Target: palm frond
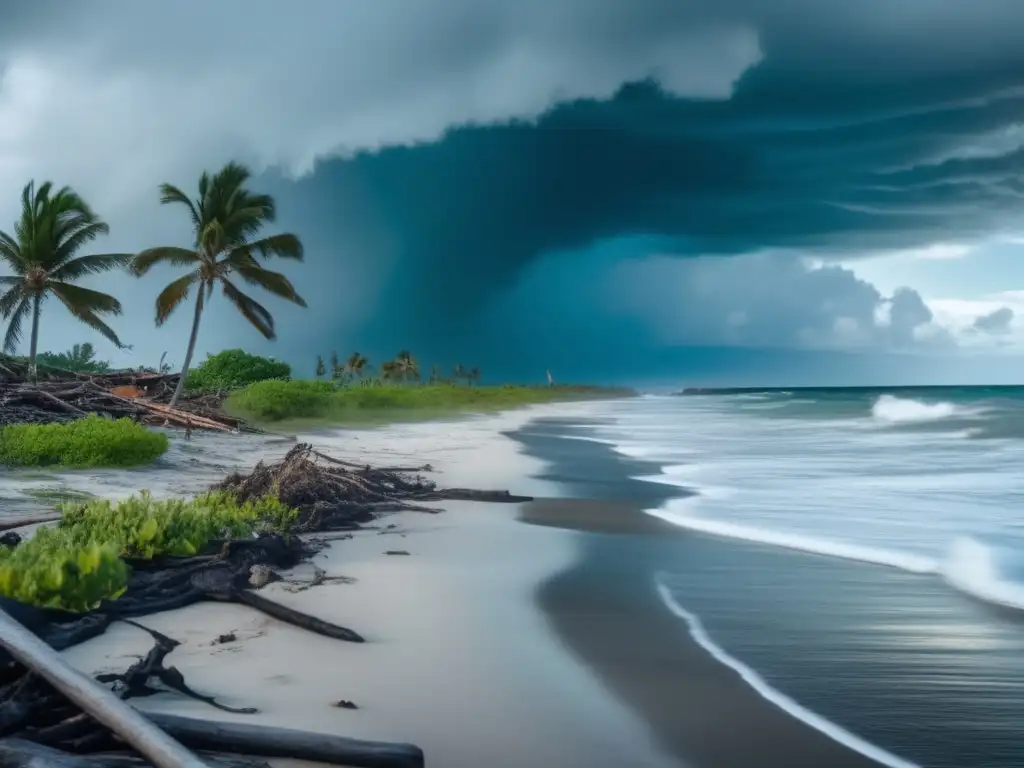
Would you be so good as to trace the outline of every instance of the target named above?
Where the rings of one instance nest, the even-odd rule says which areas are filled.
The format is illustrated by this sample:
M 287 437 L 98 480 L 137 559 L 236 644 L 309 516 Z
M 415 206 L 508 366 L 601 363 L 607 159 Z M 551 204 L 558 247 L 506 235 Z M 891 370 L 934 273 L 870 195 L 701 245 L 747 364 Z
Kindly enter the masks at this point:
M 62 301 L 74 317 L 100 333 L 118 348 L 123 349 L 125 345 L 120 340 L 114 331 L 92 310 L 77 308 L 73 305 L 68 304 L 59 294 L 56 294 Z
M 11 315 L 17 305 L 24 299 L 28 299 L 28 294 L 24 289 L 23 283 L 16 283 L 0 297 L 0 317 L 5 319 Z
M 13 310 L 5 312 L 3 316 L 10 319 L 3 343 L 3 352 L 10 354 L 14 354 L 21 340 L 23 320 L 31 313 L 31 301 L 23 293 L 19 297 L 20 301 L 14 305 Z M 12 289 L 0 299 L 0 305 L 16 290 Z
M 73 305 L 77 310 L 105 314 L 120 315 L 122 311 L 122 306 L 116 298 L 102 292 L 63 282 L 51 281 L 46 285 L 70 310 Z
M 275 339 L 275 334 L 273 317 L 268 310 L 250 297 L 240 291 L 228 280 L 222 278 L 220 281 L 225 295 L 236 307 L 240 312 L 265 338 L 271 340 Z
M 201 214 L 191 199 L 179 188 L 167 183 L 160 185 L 160 204 L 171 204 L 175 203 L 183 205 L 188 209 L 193 225 L 194 229 L 199 230 L 201 226 Z
M 20 245 L 16 239 L 4 231 L 0 231 L 0 258 L 7 263 L 11 270 L 20 275 L 25 274 L 28 270 L 28 266 L 24 259 L 21 250 Z
M 292 302 L 302 307 L 308 306 L 303 298 L 297 294 L 294 287 L 287 277 L 280 273 L 264 269 L 257 265 L 236 268 L 235 273 L 250 285 L 257 286 L 278 297 Z
M 182 248 L 168 246 L 148 249 L 136 254 L 131 260 L 128 266 L 129 271 L 136 276 L 143 276 L 154 266 L 161 263 L 173 266 L 194 266 L 200 259 L 199 254 L 195 251 Z
M 187 297 L 190 289 L 200 278 L 198 271 L 193 271 L 167 285 L 157 297 L 155 306 L 156 314 L 155 322 L 157 326 L 161 326 Z
M 289 233 L 283 233 L 274 235 L 249 243 L 245 247 L 251 253 L 257 254 L 266 259 L 276 256 L 277 257 L 301 261 L 304 256 L 304 250 L 301 241 L 296 235 Z
M 50 274 L 51 278 L 63 282 L 78 280 L 85 276 L 103 273 L 128 266 L 134 257 L 132 254 L 95 254 L 79 257 L 65 262 Z
M 52 267 L 58 267 L 73 259 L 76 252 L 85 245 L 101 236 L 109 233 L 109 226 L 104 222 L 94 218 L 89 220 L 83 216 L 66 222 L 56 236 L 56 243 L 57 247 L 52 260 Z

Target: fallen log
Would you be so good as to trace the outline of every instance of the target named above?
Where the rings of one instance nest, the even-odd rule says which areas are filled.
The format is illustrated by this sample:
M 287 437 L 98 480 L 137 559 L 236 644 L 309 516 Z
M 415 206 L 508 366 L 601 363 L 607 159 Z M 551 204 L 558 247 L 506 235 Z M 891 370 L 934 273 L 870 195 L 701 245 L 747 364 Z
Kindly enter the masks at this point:
M 20 517 L 0 519 L 0 531 L 5 531 L 34 525 L 60 521 L 62 516 L 61 513 L 42 513 L 38 514 L 22 516 Z
M 0 610 L 0 646 L 31 672 L 44 679 L 82 710 L 107 727 L 151 762 L 157 768 L 203 768 L 206 764 L 165 733 L 148 722 L 135 710 L 64 662 L 58 653 Z
M 143 713 L 145 717 L 168 734 L 194 749 L 206 749 L 265 757 L 276 757 L 315 761 L 354 768 L 423 768 L 424 756 L 420 748 L 412 744 L 370 741 L 261 725 L 241 724 L 194 719 L 160 713 Z
M 19 738 L 0 739 L 0 768 L 146 768 L 151 765 L 147 760 L 134 756 L 115 754 L 75 755 Z M 204 763 L 212 768 L 271 768 L 266 762 L 234 757 L 203 754 Z
M 424 499 L 435 500 L 459 500 L 502 503 L 518 503 L 534 501 L 534 497 L 528 496 L 514 495 L 506 490 L 480 490 L 459 488 L 439 489 L 427 495 Z

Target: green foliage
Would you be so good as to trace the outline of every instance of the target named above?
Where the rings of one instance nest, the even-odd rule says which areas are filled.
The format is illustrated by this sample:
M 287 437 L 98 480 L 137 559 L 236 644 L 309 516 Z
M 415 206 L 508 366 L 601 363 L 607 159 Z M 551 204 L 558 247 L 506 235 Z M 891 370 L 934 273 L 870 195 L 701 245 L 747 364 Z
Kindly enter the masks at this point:
M 127 254 L 78 255 L 82 248 L 100 236 L 108 233 L 108 227 L 81 197 L 67 186 L 56 190 L 50 181 L 37 186 L 31 181 L 22 191 L 21 214 L 13 228 L 13 235 L 0 231 L 0 260 L 13 274 L 0 280 L 5 289 L 0 296 L 0 314 L 8 323 L 2 349 L 11 354 L 19 346 L 25 321 L 31 321 L 30 359 L 32 364 L 36 363 L 37 352 L 36 345 L 41 306 L 49 296 L 54 296 L 81 322 L 103 335 L 118 347 L 123 345 L 102 317 L 121 315 L 122 307 L 115 297 L 78 284 L 85 278 L 121 268 L 127 264 Z
M 0 548 L 0 594 L 20 602 L 39 606 L 77 611 L 85 611 L 96 607 L 102 599 L 117 598 L 127 586 L 128 568 L 120 558 L 116 545 L 91 542 L 76 546 L 69 546 L 65 535 L 59 528 L 39 528 L 34 536 L 12 549 Z
M 291 368 L 289 364 L 256 355 L 249 354 L 241 349 L 229 349 L 213 355 L 208 355 L 206 360 L 196 368 L 190 371 L 188 379 L 188 389 L 195 391 L 232 390 L 265 380 L 285 379 L 291 376 Z
M 0 464 L 11 466 L 36 466 L 59 465 L 74 467 L 122 467 L 139 465 L 153 461 L 167 451 L 169 443 L 166 435 L 152 431 L 127 419 L 110 420 L 94 414 L 63 424 L 36 425 L 32 424 L 11 425 L 0 429 Z
M 190 556 L 197 554 L 210 540 L 226 537 L 237 538 L 251 535 L 260 525 L 272 530 L 285 530 L 298 514 L 273 497 L 239 504 L 232 495 L 224 492 L 211 492 L 189 500 L 174 499 L 158 500 L 144 492 L 122 501 L 94 500 L 83 504 L 66 506 L 58 529 L 66 532 L 68 545 L 75 547 L 96 541 L 114 544 L 120 554 L 127 557 L 149 559 L 157 555 Z
M 105 373 L 111 370 L 108 362 L 96 359 L 95 349 L 91 343 L 87 342 L 82 344 L 76 344 L 69 350 L 61 353 L 43 352 L 38 353 L 37 358 L 38 365 L 69 371 L 83 373 Z
M 82 504 L 64 506 L 61 522 L 54 528 L 40 528 L 34 536 L 12 549 L 0 549 L 0 594 L 28 604 L 78 611 L 94 609 L 103 599 L 116 599 L 127 586 L 129 570 L 122 557 L 149 559 L 161 555 L 189 556 L 201 552 L 212 540 L 249 536 L 259 530 L 287 531 L 298 513 L 272 497 L 239 505 L 232 495 L 220 492 L 206 494 L 191 500 L 156 500 L 146 492 L 122 501 L 95 500 Z
M 336 423 L 384 417 L 431 416 L 460 411 L 482 411 L 509 408 L 536 403 L 625 395 L 625 391 L 588 387 L 545 387 L 505 385 L 489 387 L 463 386 L 450 383 L 438 383 L 423 385 L 405 385 L 380 381 L 355 383 L 339 387 L 323 381 L 292 380 L 260 382 L 233 393 L 225 404 L 229 410 L 257 422 L 269 423 L 297 419 L 310 419 Z
M 246 413 L 256 420 L 268 422 L 296 418 L 319 418 L 330 410 L 332 399 L 337 391 L 335 385 L 330 382 L 317 380 L 268 380 L 258 382 L 233 393 L 229 398 L 229 408 Z

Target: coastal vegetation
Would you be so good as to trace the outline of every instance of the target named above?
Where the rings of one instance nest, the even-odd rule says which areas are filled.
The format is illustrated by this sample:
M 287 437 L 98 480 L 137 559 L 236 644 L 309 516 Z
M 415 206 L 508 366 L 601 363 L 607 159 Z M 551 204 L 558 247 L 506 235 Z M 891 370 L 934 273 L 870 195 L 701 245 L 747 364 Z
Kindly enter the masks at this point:
M 189 372 L 187 390 L 194 392 L 225 391 L 238 389 L 257 382 L 273 379 L 289 379 L 292 371 L 289 364 L 264 357 L 247 353 L 241 349 L 230 349 L 207 357 L 201 364 Z
M 226 412 L 267 425 L 299 420 L 331 424 L 431 417 L 461 411 L 491 410 L 559 400 L 622 395 L 620 390 L 556 386 L 548 375 L 548 386 L 484 385 L 481 367 L 456 364 L 446 376 L 438 362 L 426 367 L 408 348 L 376 364 L 360 351 L 315 356 L 312 380 L 294 380 L 290 364 L 230 348 L 192 366 L 201 322 L 215 288 L 219 289 L 245 319 L 266 339 L 276 338 L 273 315 L 242 288 L 254 287 L 300 306 L 307 306 L 287 276 L 263 266 L 268 259 L 303 260 L 303 244 L 292 233 L 264 233 L 277 216 L 273 197 L 250 190 L 251 172 L 233 161 L 214 173 L 201 174 L 195 198 L 168 182 L 159 186 L 159 203 L 178 207 L 188 213 L 191 235 L 187 247 L 159 246 L 131 254 L 79 255 L 84 247 L 109 231 L 107 224 L 70 188 L 31 182 L 22 190 L 22 212 L 11 233 L 0 232 L 0 260 L 12 274 L 0 276 L 0 314 L 7 322 L 3 348 L 11 354 L 21 342 L 26 321 L 31 325 L 27 358 L 0 357 L 0 393 L 6 410 L 0 418 L 0 462 L 10 465 L 123 466 L 150 461 L 167 449 L 166 438 L 134 423 L 95 418 L 81 419 L 86 413 L 131 417 L 148 425 L 227 430 L 247 428 Z M 172 373 L 164 352 L 157 367 L 112 372 L 90 343 L 75 344 L 66 352 L 50 353 L 38 350 L 41 307 L 53 295 L 78 319 L 122 349 L 127 348 L 103 317 L 121 314 L 121 304 L 112 296 L 78 284 L 82 279 L 121 269 L 141 279 L 159 265 L 186 270 L 161 290 L 155 302 L 155 324 L 160 327 L 185 301 L 193 300 L 192 321 L 180 374 Z M 70 418 L 81 421 L 44 428 L 43 421 L 65 422 Z
M 449 381 L 412 385 L 386 380 L 352 385 L 316 380 L 267 380 L 255 383 L 232 393 L 225 402 L 227 411 L 253 422 L 266 425 L 294 420 L 309 420 L 327 425 L 381 420 L 426 418 L 450 414 L 499 410 L 540 403 L 626 395 L 626 390 L 578 386 L 528 386 L 522 385 L 468 386 Z
M 285 532 L 298 513 L 271 496 L 240 504 L 231 493 L 213 492 L 188 500 L 157 500 L 145 492 L 122 501 L 92 500 L 85 503 L 65 506 L 58 526 L 40 528 L 35 535 L 12 548 L 0 547 L 0 595 L 31 605 L 82 612 L 96 608 L 102 600 L 116 598 L 126 589 L 130 571 L 124 559 L 149 560 L 162 555 L 188 557 L 203 551 L 212 540 L 228 537 L 250 537 L 257 531 Z
M 103 319 L 103 315 L 119 315 L 123 311 L 120 302 L 110 295 L 76 284 L 85 277 L 123 268 L 130 256 L 126 254 L 78 255 L 82 248 L 109 230 L 108 225 L 97 216 L 80 196 L 68 187 L 55 190 L 49 181 L 37 187 L 31 182 L 23 190 L 21 215 L 11 234 L 0 230 L 0 259 L 13 274 L 0 277 L 0 314 L 8 323 L 3 342 L 3 351 L 12 353 L 21 341 L 25 320 L 30 320 L 29 366 L 30 376 L 34 378 L 36 370 L 40 317 L 44 299 L 55 296 L 74 317 L 100 333 L 118 347 L 122 345 L 117 335 Z
M 166 435 L 153 431 L 126 418 L 114 420 L 91 414 L 85 417 L 64 423 L 42 424 L 13 424 L 0 429 L 0 464 L 8 466 L 37 467 L 55 465 L 71 467 L 127 467 L 149 463 L 167 451 L 169 443 Z
M 146 249 L 132 259 L 128 269 L 139 278 L 159 264 L 188 268 L 188 272 L 167 285 L 156 299 L 156 325 L 161 326 L 187 298 L 192 289 L 196 288 L 192 326 L 178 384 L 170 403 L 173 409 L 184 391 L 205 305 L 217 285 L 245 319 L 267 339 L 275 339 L 274 319 L 265 307 L 238 288 L 233 278 L 304 307 L 305 303 L 284 274 L 266 269 L 256 260 L 274 257 L 302 261 L 304 248 L 296 235 L 285 232 L 254 239 L 261 229 L 276 219 L 276 204 L 271 196 L 252 192 L 244 186 L 252 174 L 245 166 L 231 162 L 213 176 L 203 172 L 198 184 L 198 196 L 194 201 L 178 187 L 165 183 L 160 186 L 160 203 L 184 206 L 190 217 L 193 241 L 189 248 L 168 246 Z

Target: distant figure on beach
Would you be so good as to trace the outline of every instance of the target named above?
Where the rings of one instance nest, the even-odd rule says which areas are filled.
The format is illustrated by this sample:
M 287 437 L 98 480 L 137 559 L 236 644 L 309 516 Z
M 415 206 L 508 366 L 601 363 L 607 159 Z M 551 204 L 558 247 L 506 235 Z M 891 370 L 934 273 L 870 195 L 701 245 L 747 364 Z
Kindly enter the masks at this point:
M 549 369 L 546 369 L 546 375 L 548 386 L 554 386 L 554 380 L 552 374 L 551 374 Z

